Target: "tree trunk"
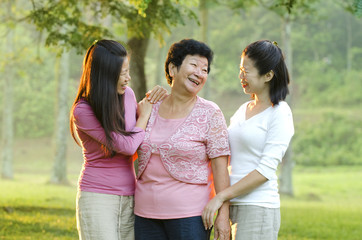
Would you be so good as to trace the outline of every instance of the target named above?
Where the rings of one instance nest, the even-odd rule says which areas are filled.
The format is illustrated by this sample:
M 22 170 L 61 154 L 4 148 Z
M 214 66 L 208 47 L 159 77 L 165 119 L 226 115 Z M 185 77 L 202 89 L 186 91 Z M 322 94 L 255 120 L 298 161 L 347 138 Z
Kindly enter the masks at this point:
M 13 126 L 13 86 L 12 82 L 14 78 L 14 66 L 11 66 L 14 61 L 10 60 L 5 68 L 4 77 L 4 88 L 3 111 L 3 120 L 2 143 L 3 147 L 2 154 L 2 158 L 3 162 L 2 167 L 2 178 L 9 179 L 13 179 L 13 141 L 14 137 Z M 14 30 L 8 30 L 6 38 L 7 46 L 5 51 L 8 59 L 13 59 L 13 36 Z M 12 17 L 12 5 L 16 3 L 9 1 L 7 6 L 7 10 L 10 20 Z
M 351 53 L 352 45 L 352 30 L 351 17 L 349 13 L 345 13 L 346 23 L 347 38 L 346 45 L 346 68 L 348 72 L 351 71 L 352 67 L 352 51 Z
M 157 63 L 156 68 L 155 81 L 154 81 L 156 85 L 161 85 L 163 81 L 163 79 L 165 79 L 162 74 L 164 69 L 164 64 L 165 60 L 163 56 L 164 56 L 164 51 L 165 47 L 160 47 L 157 54 Z
M 57 88 L 58 94 L 58 99 L 56 108 L 58 111 L 57 116 L 57 120 L 55 130 L 55 159 L 52 176 L 50 182 L 57 184 L 68 184 L 67 173 L 67 163 L 66 158 L 67 144 L 67 140 L 68 112 L 67 98 L 68 96 L 69 65 L 70 52 L 65 50 L 64 50 L 56 67 Z
M 144 98 L 147 89 L 145 71 L 145 58 L 149 41 L 149 38 L 139 38 L 133 37 L 128 41 L 128 45 L 131 49 L 130 71 L 132 79 L 131 83 L 137 99 L 139 101 Z
M 294 195 L 292 178 L 292 174 L 294 163 L 292 157 L 292 143 L 291 141 L 289 147 L 284 157 L 281 165 L 280 182 L 279 193 L 292 196 Z M 286 59 L 286 63 L 288 68 L 291 81 L 292 83 L 293 77 L 292 71 L 293 63 L 292 55 L 291 34 L 291 22 L 288 14 L 283 20 L 284 26 L 283 38 L 284 46 L 284 52 Z M 292 107 L 293 87 L 290 83 L 290 97 L 286 99 L 288 103 Z
M 201 17 L 201 41 L 203 41 L 205 43 L 209 42 L 208 41 L 208 13 L 207 0 L 200 0 L 199 8 Z M 205 99 L 209 99 L 210 95 L 210 86 L 212 78 L 210 77 L 208 77 L 208 81 L 207 82 L 204 86 L 204 97 Z

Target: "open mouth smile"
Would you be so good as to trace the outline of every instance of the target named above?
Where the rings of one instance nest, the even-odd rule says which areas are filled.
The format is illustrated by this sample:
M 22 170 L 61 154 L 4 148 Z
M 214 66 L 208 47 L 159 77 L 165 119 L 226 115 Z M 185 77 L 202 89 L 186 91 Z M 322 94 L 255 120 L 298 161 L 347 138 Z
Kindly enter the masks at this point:
M 190 81 L 197 85 L 201 84 L 200 83 L 194 80 L 189 78 Z

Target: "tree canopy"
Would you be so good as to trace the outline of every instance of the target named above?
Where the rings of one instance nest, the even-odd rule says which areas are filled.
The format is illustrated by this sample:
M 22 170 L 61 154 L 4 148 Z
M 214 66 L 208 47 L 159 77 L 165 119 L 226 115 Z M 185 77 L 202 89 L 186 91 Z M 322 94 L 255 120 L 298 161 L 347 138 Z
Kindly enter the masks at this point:
M 147 0 L 143 1 L 139 0 L 122 1 L 116 0 L 65 0 L 59 1 L 45 0 L 36 2 L 32 0 L 32 9 L 27 18 L 30 22 L 34 23 L 39 31 L 46 31 L 46 45 L 50 46 L 55 45 L 70 48 L 74 48 L 79 52 L 83 52 L 94 40 L 109 37 L 114 39 L 117 35 L 113 28 L 103 23 L 111 15 L 115 21 L 123 27 L 119 28 L 119 35 L 125 34 L 129 38 L 135 37 L 140 38 L 148 38 L 152 33 L 161 43 L 163 40 L 163 32 L 170 32 L 171 27 L 180 24 L 184 24 L 184 17 L 197 19 L 196 15 L 190 8 L 195 2 L 190 0 L 181 2 L 176 0 L 168 0 L 164 1 L 154 0 Z

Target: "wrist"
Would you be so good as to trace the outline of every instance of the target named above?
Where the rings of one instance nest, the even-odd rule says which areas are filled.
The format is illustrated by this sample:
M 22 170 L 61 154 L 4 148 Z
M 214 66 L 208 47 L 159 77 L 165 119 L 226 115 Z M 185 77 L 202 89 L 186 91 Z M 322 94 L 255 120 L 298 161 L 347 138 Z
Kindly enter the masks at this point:
M 227 203 L 225 203 L 219 208 L 217 216 L 223 218 L 227 218 L 228 220 L 229 216 L 229 204 Z
M 143 121 L 147 118 L 146 117 L 144 114 L 140 114 L 137 119 L 137 121 Z
M 217 194 L 218 199 L 224 203 L 229 200 L 226 195 L 224 191 L 222 191 Z

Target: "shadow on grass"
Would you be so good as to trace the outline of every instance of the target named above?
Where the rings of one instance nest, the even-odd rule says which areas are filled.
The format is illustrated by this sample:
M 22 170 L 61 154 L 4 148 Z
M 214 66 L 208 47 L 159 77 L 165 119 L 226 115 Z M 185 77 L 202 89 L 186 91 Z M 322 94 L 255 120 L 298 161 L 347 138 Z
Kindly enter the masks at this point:
M 43 207 L 35 206 L 18 206 L 14 207 L 8 206 L 2 206 L 1 208 L 3 212 L 7 214 L 20 213 L 46 213 L 47 215 L 66 216 L 74 216 L 75 212 L 74 213 L 74 209 L 66 208 Z

